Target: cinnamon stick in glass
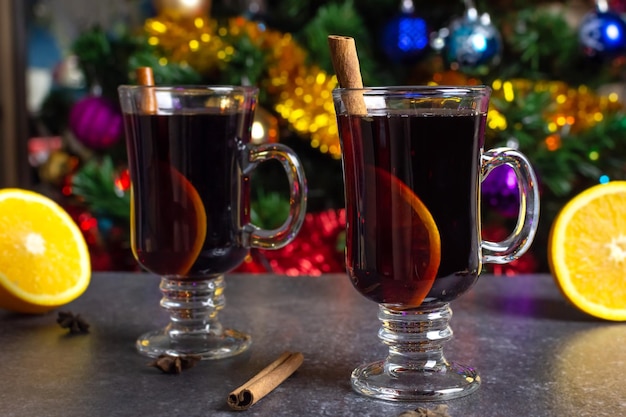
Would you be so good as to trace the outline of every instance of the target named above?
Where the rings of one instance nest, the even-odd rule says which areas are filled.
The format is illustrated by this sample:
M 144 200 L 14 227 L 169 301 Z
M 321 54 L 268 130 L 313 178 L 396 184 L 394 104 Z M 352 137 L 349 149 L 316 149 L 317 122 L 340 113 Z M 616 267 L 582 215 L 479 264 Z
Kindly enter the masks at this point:
M 273 390 L 298 369 L 304 360 L 302 353 L 298 352 L 284 352 L 281 356 L 265 368 L 244 384 L 233 391 L 229 395 L 227 401 L 231 409 L 241 411 L 249 408 Z
M 360 66 L 354 39 L 351 37 L 336 35 L 329 35 L 328 40 L 332 62 L 340 88 L 363 88 L 362 78 L 360 70 Z M 346 108 L 349 114 L 359 115 L 363 115 L 367 114 L 367 109 L 361 92 L 347 92 L 344 100 Z
M 147 86 L 155 86 L 154 76 L 152 68 L 148 67 L 140 67 L 135 70 L 138 85 Z M 158 112 L 158 107 L 155 92 L 150 88 L 143 97 L 142 108 L 145 114 L 154 114 Z

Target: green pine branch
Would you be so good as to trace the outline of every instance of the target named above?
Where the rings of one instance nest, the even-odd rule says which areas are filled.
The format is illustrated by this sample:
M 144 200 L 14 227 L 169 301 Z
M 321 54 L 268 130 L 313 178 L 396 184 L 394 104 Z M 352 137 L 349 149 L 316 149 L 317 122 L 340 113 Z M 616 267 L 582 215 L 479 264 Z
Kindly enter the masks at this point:
M 97 215 L 116 219 L 128 222 L 130 215 L 130 194 L 116 187 L 115 181 L 119 174 L 110 156 L 105 156 L 100 160 L 94 159 L 87 161 L 83 167 L 72 177 L 72 190 L 74 195 L 78 197 L 91 211 Z

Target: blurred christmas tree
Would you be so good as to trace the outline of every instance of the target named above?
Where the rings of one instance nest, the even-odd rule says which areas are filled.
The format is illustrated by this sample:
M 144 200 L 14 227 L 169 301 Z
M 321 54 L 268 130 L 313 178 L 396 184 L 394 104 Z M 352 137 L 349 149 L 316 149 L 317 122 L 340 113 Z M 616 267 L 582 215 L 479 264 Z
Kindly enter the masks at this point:
M 73 43 L 73 54 L 87 83 L 79 99 L 73 90 L 55 88 L 41 111 L 41 121 L 51 132 L 62 132 L 66 142 L 56 163 L 52 158 L 40 168 L 41 179 L 63 189 L 65 194 L 96 220 L 90 224 L 106 242 L 111 230 L 118 231 L 115 242 L 125 242 L 119 235 L 127 227 L 128 203 L 124 143 L 116 94 L 117 85 L 133 83 L 133 70 L 139 66 L 152 66 L 158 84 L 255 84 L 261 88 L 260 106 L 256 118 L 258 141 L 281 141 L 297 151 L 304 163 L 309 183 L 309 226 L 289 250 L 268 255 L 260 263 L 281 272 L 310 273 L 341 271 L 341 239 L 343 195 L 339 145 L 330 92 L 336 86 L 327 45 L 327 34 L 341 34 L 355 37 L 365 85 L 454 84 L 487 84 L 495 90 L 489 115 L 486 147 L 505 146 L 518 148 L 528 156 L 537 171 L 541 189 L 542 213 L 538 236 L 532 252 L 497 273 L 545 271 L 548 231 L 559 208 L 581 190 L 600 182 L 626 178 L 626 117 L 623 106 L 626 101 L 626 45 L 625 0 L 597 3 L 524 1 L 477 2 L 444 0 L 434 4 L 421 0 L 234 0 L 212 1 L 155 0 L 150 2 L 143 25 L 88 29 Z M 514 226 L 518 203 L 517 190 L 508 188 L 506 168 L 494 171 L 483 183 L 484 235 L 492 240 L 505 236 Z M 269 164 L 255 174 L 255 220 L 268 226 L 284 217 L 285 197 L 281 170 Z M 310 251 L 323 244 L 324 250 Z

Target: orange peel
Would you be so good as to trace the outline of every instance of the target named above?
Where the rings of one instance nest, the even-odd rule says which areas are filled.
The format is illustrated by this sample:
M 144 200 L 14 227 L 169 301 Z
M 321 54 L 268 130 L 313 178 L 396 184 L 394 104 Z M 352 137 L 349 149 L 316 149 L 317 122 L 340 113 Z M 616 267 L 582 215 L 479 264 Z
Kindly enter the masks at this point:
M 163 224 L 163 231 L 173 224 L 178 225 L 178 230 L 184 230 L 185 235 L 192 234 L 185 237 L 184 242 L 190 244 L 183 249 L 179 249 L 175 252 L 164 252 L 159 250 L 152 252 L 140 252 L 137 248 L 136 237 L 137 229 L 135 225 L 137 217 L 141 215 L 136 213 L 135 192 L 131 190 L 131 236 L 133 252 L 141 265 L 148 270 L 159 275 L 173 275 L 184 276 L 188 274 L 202 251 L 207 231 L 207 217 L 204 204 L 199 193 L 192 183 L 181 173 L 173 167 L 164 164 L 159 168 L 164 171 L 171 182 L 171 194 L 166 194 L 165 200 L 154 203 L 162 205 L 171 206 L 169 210 L 165 210 L 169 215 L 157 220 Z M 171 229 L 166 235 L 168 239 L 173 239 Z
M 410 258 L 411 271 L 404 271 L 409 274 L 415 274 L 419 276 L 418 284 L 411 291 L 407 291 L 408 297 L 403 303 L 403 308 L 411 306 L 419 306 L 431 289 L 438 272 L 441 256 L 441 246 L 439 230 L 431 213 L 417 195 L 402 181 L 381 168 L 376 168 L 367 175 L 373 174 L 378 184 L 377 189 L 381 192 L 390 194 L 383 198 L 392 202 L 391 207 L 392 212 L 387 216 L 379 218 L 377 227 L 392 229 L 394 221 L 407 222 L 400 227 L 409 227 L 410 233 L 404 237 L 401 233 L 398 239 L 410 241 L 405 242 L 410 251 L 406 256 Z

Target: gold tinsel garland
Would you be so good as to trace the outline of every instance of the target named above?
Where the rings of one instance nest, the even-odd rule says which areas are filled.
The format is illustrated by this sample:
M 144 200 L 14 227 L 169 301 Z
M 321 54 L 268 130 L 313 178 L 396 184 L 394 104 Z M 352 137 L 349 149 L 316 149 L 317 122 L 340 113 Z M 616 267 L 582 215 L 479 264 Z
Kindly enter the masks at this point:
M 159 47 L 164 55 L 159 62 L 163 65 L 170 61 L 188 65 L 202 75 L 210 75 L 217 71 L 227 71 L 229 64 L 236 52 L 233 42 L 245 35 L 264 55 L 264 76 L 259 87 L 265 91 L 274 111 L 287 122 L 292 129 L 301 135 L 310 138 L 311 146 L 336 158 L 340 158 L 340 147 L 331 92 L 337 85 L 336 77 L 327 73 L 315 65 L 307 65 L 307 53 L 293 38 L 290 34 L 268 29 L 261 23 L 250 21 L 242 17 L 232 18 L 223 23 L 207 17 L 196 17 L 192 19 L 173 19 L 164 15 L 147 20 L 144 25 L 149 44 Z
M 619 100 L 618 95 L 614 93 L 604 96 L 595 93 L 585 85 L 581 85 L 575 88 L 561 81 L 533 81 L 524 79 L 502 80 L 497 79 L 492 84 L 494 95 L 510 102 L 531 92 L 541 93 L 545 92 L 549 93 L 551 105 L 545 108 L 540 115 L 545 122 L 546 128 L 546 134 L 544 138 L 538 138 L 548 151 L 557 151 L 562 147 L 562 137 L 579 133 L 589 129 L 603 121 L 607 115 L 623 110 L 623 105 Z M 488 126 L 495 130 L 505 130 L 508 124 L 506 116 L 497 109 L 491 107 L 488 118 Z M 593 149 L 588 155 L 589 160 L 596 160 L 599 156 Z M 515 128 L 522 129 L 522 125 Z
M 589 129 L 603 121 L 607 115 L 616 113 L 624 110 L 624 105 L 617 93 L 611 93 L 604 95 L 597 94 L 587 86 L 583 85 L 573 87 L 562 81 L 515 79 L 506 80 L 496 79 L 492 83 L 493 96 L 501 99 L 509 103 L 524 97 L 531 93 L 540 93 L 547 92 L 550 97 L 550 104 L 538 115 L 545 122 L 546 134 L 544 138 L 536 138 L 550 151 L 556 151 L 561 148 L 561 140 L 562 136 L 579 133 Z M 467 77 L 456 71 L 446 71 L 434 74 L 430 84 L 437 85 L 451 84 L 456 85 L 476 85 L 481 83 L 479 79 Z M 497 108 L 492 100 L 487 117 L 487 126 L 495 132 L 507 130 L 512 127 L 516 130 L 522 130 L 524 126 L 511 126 L 503 109 Z M 597 152 L 591 151 L 588 156 L 592 161 L 598 158 Z
M 291 34 L 268 29 L 262 23 L 250 21 L 242 17 L 232 18 L 223 23 L 208 17 L 198 17 L 186 19 L 174 19 L 165 15 L 146 20 L 144 27 L 150 44 L 159 47 L 163 53 L 160 63 L 165 65 L 169 60 L 190 66 L 203 75 L 228 70 L 230 62 L 237 52 L 233 43 L 245 35 L 264 56 L 264 76 L 259 87 L 263 89 L 272 108 L 294 131 L 310 139 L 311 146 L 336 158 L 340 157 L 340 147 L 331 92 L 337 85 L 336 77 L 307 62 L 307 53 L 293 38 Z M 599 96 L 584 85 L 574 88 L 561 81 L 535 81 L 523 79 L 495 80 L 492 84 L 494 95 L 510 102 L 531 92 L 549 91 L 553 103 L 539 115 L 546 121 L 546 138 L 539 138 L 548 149 L 554 151 L 560 149 L 560 134 L 579 132 L 592 127 L 601 121 L 606 113 L 624 108 L 615 95 Z M 480 80 L 469 78 L 454 70 L 434 74 L 432 84 L 444 85 L 479 84 Z M 492 105 L 488 117 L 488 126 L 495 131 L 504 131 L 509 127 L 506 115 Z

